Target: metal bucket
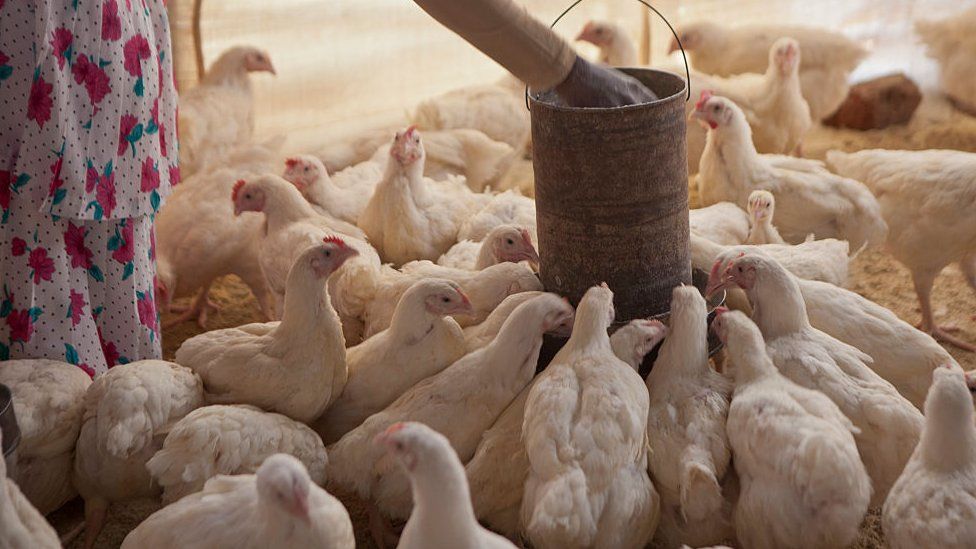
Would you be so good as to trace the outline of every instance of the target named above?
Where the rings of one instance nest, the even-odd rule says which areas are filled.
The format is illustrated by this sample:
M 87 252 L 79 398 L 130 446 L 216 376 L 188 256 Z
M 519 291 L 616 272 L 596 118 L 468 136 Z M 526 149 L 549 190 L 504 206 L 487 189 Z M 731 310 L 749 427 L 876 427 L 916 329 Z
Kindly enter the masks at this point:
M 15 452 L 20 442 L 21 434 L 15 417 L 11 391 L 6 385 L 0 384 L 0 433 L 2 433 L 2 453 L 6 463 L 8 477 L 13 476 L 16 463 L 16 456 Z
M 575 108 L 558 105 L 553 94 L 530 97 L 539 250 L 541 258 L 540 276 L 546 290 L 567 296 L 575 306 L 588 288 L 605 281 L 614 292 L 617 322 L 667 313 L 673 287 L 692 283 L 689 238 L 685 102 L 687 91 L 685 80 L 672 73 L 650 69 L 627 68 L 622 70 L 641 81 L 661 99 L 650 103 L 614 108 Z

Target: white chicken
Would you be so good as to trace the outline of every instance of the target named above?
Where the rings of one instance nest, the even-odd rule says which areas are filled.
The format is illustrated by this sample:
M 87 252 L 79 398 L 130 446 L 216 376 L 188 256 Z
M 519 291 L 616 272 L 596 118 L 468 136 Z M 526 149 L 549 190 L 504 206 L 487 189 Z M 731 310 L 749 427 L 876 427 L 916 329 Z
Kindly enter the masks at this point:
M 725 343 L 735 380 L 735 388 L 728 414 L 727 434 L 741 486 L 734 514 L 735 530 L 741 546 L 762 549 L 785 547 L 848 547 L 855 539 L 871 498 L 871 484 L 854 439 L 859 431 L 830 399 L 818 391 L 801 387 L 779 373 L 764 348 L 763 337 L 758 328 L 741 312 L 721 312 L 712 326 Z
M 528 261 L 530 265 L 539 265 L 540 259 L 527 228 L 514 225 L 497 225 L 479 242 L 468 240 L 462 240 L 453 246 L 436 261 L 438 265 L 455 269 L 480 270 L 499 263 Z M 402 270 L 408 273 L 413 262 L 403 265 Z
M 286 299 L 285 291 L 288 274 L 297 259 L 308 247 L 320 244 L 323 238 L 338 236 L 350 247 L 357 251 L 358 255 L 348 259 L 328 281 L 332 303 L 342 321 L 347 343 L 354 344 L 362 339 L 362 319 L 366 304 L 373 296 L 381 265 L 378 253 L 365 239 L 363 233 L 356 227 L 337 219 L 317 214 L 294 186 L 278 176 L 269 174 L 247 181 L 239 181 L 232 196 L 236 213 L 261 212 L 265 218 L 265 230 L 259 246 L 259 257 L 261 269 L 276 300 L 276 314 L 280 317 Z
M 512 312 L 521 304 L 543 293 L 542 291 L 527 291 L 513 294 L 508 296 L 492 310 L 485 320 L 477 324 L 463 328 L 466 351 L 470 353 L 489 344 L 494 338 Z M 564 337 L 568 337 L 571 326 L 571 321 Z
M 342 393 L 313 425 L 325 444 L 331 444 L 362 423 L 369 416 L 382 410 L 415 384 L 439 372 L 466 354 L 464 336 L 457 322 L 448 315 L 471 313 L 472 307 L 470 301 L 457 284 L 443 279 L 423 279 L 413 284 L 404 294 L 397 305 L 390 327 L 347 350 L 348 380 Z
M 766 244 L 758 246 L 741 246 L 735 248 L 740 250 L 759 249 L 774 259 L 794 275 L 802 279 L 821 281 L 841 287 L 846 285 L 849 272 L 849 245 L 845 240 L 825 239 L 806 242 L 794 246 L 783 244 Z M 718 256 L 733 247 L 722 246 L 692 233 L 690 241 L 693 267 L 709 272 Z
M 931 304 L 931 291 L 935 278 L 948 263 L 958 262 L 968 284 L 976 291 L 976 217 L 973 213 L 976 202 L 976 154 L 949 150 L 904 151 L 867 150 L 854 153 L 827 152 L 827 162 L 831 169 L 847 177 L 855 177 L 864 182 L 878 198 L 885 221 L 889 224 L 887 249 L 911 271 L 922 314 L 921 328 L 937 339 L 969 351 L 976 351 L 976 345 L 950 334 L 951 327 L 941 327 L 936 323 Z
M 489 195 L 477 195 L 456 179 L 434 181 L 423 177 L 425 154 L 419 133 L 413 126 L 396 135 L 385 172 L 361 216 L 359 224 L 384 259 L 398 265 L 417 259 L 435 260 L 449 249 L 458 239 L 458 232 L 462 223 L 490 199 Z
M 516 398 L 482 436 L 474 455 L 465 467 L 476 516 L 491 528 L 513 540 L 519 540 L 524 534 L 520 525 L 520 513 L 523 497 L 523 490 L 530 466 L 523 442 L 522 432 L 525 403 L 532 386 L 530 383 Z M 636 370 L 645 357 L 661 340 L 666 335 L 667 329 L 659 322 L 641 319 L 637 319 L 618 329 L 610 338 L 611 346 L 615 355 Z M 566 328 L 549 331 L 562 337 L 570 337 L 574 318 L 569 317 L 565 320 Z M 510 300 L 525 294 L 516 294 Z
M 759 189 L 775 193 L 778 209 L 778 229 L 788 242 L 800 243 L 811 233 L 817 238 L 837 238 L 847 240 L 853 249 L 882 244 L 887 231 L 878 202 L 867 188 L 859 182 L 832 174 L 820 162 L 775 155 L 759 155 L 749 139 L 750 130 L 742 110 L 726 97 L 710 97 L 706 93 L 696 106 L 692 116 L 710 127 L 697 178 L 700 198 L 705 205 L 728 201 L 745 206 L 752 191 Z
M 243 403 L 256 405 L 267 411 L 278 412 L 300 421 L 310 421 L 320 416 L 334 399 L 342 392 L 347 380 L 346 351 L 339 318 L 331 304 L 325 280 L 348 259 L 358 253 L 336 236 L 320 245 L 307 249 L 297 260 L 289 273 L 284 314 L 280 322 L 258 323 L 207 332 L 186 340 L 176 352 L 176 362 L 193 369 L 203 379 L 208 403 L 227 404 Z
M 731 508 L 722 492 L 722 481 L 729 469 L 731 456 L 726 429 L 732 386 L 728 379 L 714 370 L 709 363 L 707 310 L 705 301 L 696 287 L 682 286 L 674 289 L 671 303 L 670 330 L 646 380 L 650 401 L 647 435 L 651 450 L 648 462 L 649 473 L 661 497 L 661 521 L 655 537 L 667 547 L 677 547 L 685 543 L 695 546 L 711 545 L 733 538 Z
M 690 210 L 689 215 L 690 230 L 695 234 L 720 245 L 735 245 L 744 244 L 748 237 L 750 229 L 750 222 L 747 212 L 732 202 L 719 202 L 709 206 Z
M 973 33 L 976 28 L 976 6 L 938 21 L 916 21 L 914 28 L 926 46 L 926 54 L 940 64 L 940 82 L 943 91 L 957 108 L 970 115 L 976 116 L 976 85 L 971 77 L 976 67 L 976 38 Z
M 254 473 L 269 456 L 278 453 L 286 453 L 299 459 L 307 469 L 312 481 L 320 485 L 324 483 L 328 459 L 323 443 L 316 433 L 305 425 L 280 414 L 264 412 L 251 405 L 210 405 L 195 410 L 172 426 L 161 447 L 144 466 L 163 490 L 163 502 L 169 504 L 204 488 L 207 480 L 217 475 L 247 474 Z
M 199 377 L 187 368 L 166 361 L 146 360 L 116 366 L 99 376 L 86 393 L 84 422 L 76 445 L 73 482 L 85 501 L 85 549 L 92 549 L 104 525 L 111 503 L 156 496 L 159 490 L 146 468 L 147 461 L 161 448 L 164 436 L 176 422 L 203 404 L 203 388 Z
M 869 53 L 861 45 L 838 33 L 821 28 L 781 25 L 746 25 L 735 27 L 724 27 L 716 23 L 702 21 L 682 25 L 679 34 L 680 42 L 696 70 L 718 76 L 726 76 L 744 73 L 759 73 L 766 69 L 769 49 L 777 39 L 788 36 L 796 40 L 804 52 L 799 76 L 803 95 L 808 104 L 813 120 L 821 120 L 831 115 L 846 98 L 849 90 L 848 76 Z M 670 52 L 679 51 L 678 41 L 672 41 Z
M 398 549 L 421 549 L 441 547 L 495 549 L 516 548 L 512 543 L 480 526 L 474 514 L 463 467 L 449 440 L 443 435 L 420 422 L 395 423 L 377 437 L 374 444 L 384 446 L 387 454 L 397 460 L 410 480 L 414 506 L 398 544 Z
M 263 71 L 275 74 L 275 70 L 267 53 L 253 47 L 238 46 L 225 51 L 209 68 L 197 86 L 180 94 L 178 126 L 181 176 L 186 177 L 203 168 L 232 146 L 245 143 L 250 140 L 254 129 L 254 114 L 253 95 L 248 73 Z
M 92 381 L 88 374 L 78 366 L 59 361 L 36 359 L 32 360 L 10 360 L 0 363 L 0 382 L 10 388 L 13 397 L 12 401 L 21 436 L 17 451 L 16 469 L 10 477 L 17 482 L 22 493 L 43 516 L 51 512 L 78 495 L 70 480 L 75 446 L 81 427 L 84 410 L 84 396 Z
M 314 483 L 304 465 L 288 454 L 276 454 L 267 458 L 253 475 L 217 476 L 207 481 L 201 492 L 189 496 L 154 513 L 127 535 L 122 544 L 122 548 L 172 547 L 205 549 L 219 547 L 315 547 L 325 549 L 355 549 L 355 538 L 348 512 L 338 500 Z
M 277 144 L 267 143 L 236 146 L 227 154 L 227 166 L 204 170 L 184 179 L 169 197 L 157 216 L 155 225 L 157 269 L 156 287 L 159 310 L 181 312 L 179 316 L 164 324 L 164 329 L 193 318 L 204 329 L 209 312 L 215 305 L 208 300 L 209 289 L 214 280 L 224 275 L 235 274 L 249 287 L 269 321 L 274 315 L 274 304 L 260 267 L 258 243 L 263 233 L 263 224 L 258 216 L 234 216 L 233 204 L 227 200 L 237 180 L 274 170 L 278 162 Z M 196 294 L 191 306 L 181 311 L 171 306 L 171 300 Z
M 403 474 L 372 442 L 373 438 L 397 421 L 421 421 L 446 436 L 463 462 L 471 458 L 482 435 L 531 380 L 535 372 L 544 333 L 554 328 L 573 314 L 572 306 L 553 294 L 544 294 L 520 305 L 510 316 L 495 339 L 487 346 L 465 356 L 439 373 L 416 384 L 384 410 L 371 416 L 361 425 L 347 434 L 329 448 L 333 466 L 331 477 L 343 487 L 353 490 L 377 507 L 371 511 L 373 534 L 378 539 L 384 539 L 379 527 L 381 514 L 404 520 L 410 513 L 409 487 Z
M 57 533 L 40 512 L 32 506 L 29 500 L 23 495 L 15 482 L 8 477 L 5 459 L 0 459 L 0 546 L 11 549 L 60 549 L 61 545 Z M 2 443 L 2 432 L 0 432 L 0 443 Z
M 530 465 L 521 512 L 522 522 L 533 546 L 541 549 L 563 547 L 600 547 L 641 548 L 649 541 L 657 525 L 660 511 L 660 499 L 648 476 L 646 439 L 648 396 L 639 376 L 631 367 L 613 354 L 607 330 L 614 318 L 613 294 L 605 285 L 589 289 L 581 300 L 570 339 L 533 385 L 526 402 L 523 435 Z
M 773 223 L 775 212 L 775 199 L 773 194 L 765 190 L 755 190 L 748 197 L 748 211 L 752 225 L 745 243 L 752 245 L 775 244 L 786 244 Z
M 576 37 L 576 41 L 584 41 L 592 44 L 600 49 L 600 61 L 614 67 L 632 67 L 638 65 L 638 55 L 633 42 L 623 27 L 613 22 L 605 21 L 590 20 L 584 26 Z
M 734 249 L 720 255 L 709 279 L 709 292 L 722 287 L 737 286 L 745 290 L 753 307 L 753 318 L 765 337 L 767 353 L 782 374 L 800 386 L 820 391 L 831 399 L 858 429 L 855 438 L 860 454 L 873 483 L 873 505 L 881 504 L 909 458 L 918 440 L 923 422 L 922 414 L 888 382 L 871 369 L 872 358 L 859 350 L 832 337 L 810 325 L 802 295 L 796 279 L 773 259 L 756 250 L 745 252 Z
M 505 87 L 494 85 L 479 85 L 456 89 L 421 102 L 416 108 L 411 118 L 412 124 L 424 131 L 456 129 L 469 129 L 478 130 L 493 140 L 505 143 L 512 147 L 514 154 L 522 154 L 530 136 L 530 123 L 528 113 L 522 100 Z
M 296 155 L 286 159 L 282 177 L 293 184 L 319 214 L 331 216 L 353 224 L 357 223 L 376 186 L 382 177 L 385 166 L 379 159 L 371 159 L 331 176 L 319 158 L 311 155 Z
M 527 228 L 532 242 L 538 242 L 536 219 L 535 201 L 531 198 L 526 197 L 515 190 L 509 190 L 493 196 L 479 211 L 464 220 L 459 228 L 458 240 L 471 240 L 477 242 L 482 241 L 494 227 L 504 224 L 511 224 Z
M 976 431 L 972 398 L 962 369 L 957 364 L 949 363 L 933 371 L 933 383 L 925 403 L 925 425 L 919 443 L 901 476 L 893 487 L 884 505 L 882 524 L 888 545 L 893 549 L 937 548 L 962 549 L 971 546 L 976 537 Z
M 523 265 L 507 262 L 494 265 L 479 271 L 473 271 L 443 267 L 427 261 L 413 263 L 409 273 L 402 273 L 385 266 L 372 298 L 365 308 L 365 334 L 367 338 L 389 327 L 396 304 L 404 292 L 417 280 L 425 278 L 440 278 L 450 280 L 458 284 L 469 298 L 473 307 L 473 313 L 454 317 L 463 328 L 482 322 L 507 296 L 521 292 L 543 290 L 542 283 L 536 275 Z

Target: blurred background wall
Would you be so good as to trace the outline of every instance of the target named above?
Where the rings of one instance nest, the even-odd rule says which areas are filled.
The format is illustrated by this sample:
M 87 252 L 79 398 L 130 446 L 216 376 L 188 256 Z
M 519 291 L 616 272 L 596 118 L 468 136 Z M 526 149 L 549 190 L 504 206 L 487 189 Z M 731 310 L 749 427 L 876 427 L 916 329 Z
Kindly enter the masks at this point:
M 505 74 L 502 69 L 435 21 L 409 0 L 169 0 L 178 68 L 178 84 L 183 90 L 195 84 L 197 73 L 194 15 L 199 14 L 199 48 L 205 67 L 227 47 L 248 43 L 267 49 L 279 74 L 275 77 L 261 73 L 253 78 L 256 97 L 257 137 L 286 133 L 292 146 L 325 142 L 362 129 L 398 123 L 419 100 L 453 88 L 496 80 Z M 915 18 L 936 18 L 964 9 L 970 3 L 948 0 L 659 0 L 651 2 L 678 28 L 685 22 L 708 18 L 732 24 L 767 22 L 815 25 L 836 29 L 868 45 L 874 53 L 852 77 L 857 80 L 899 70 L 908 73 L 924 87 L 934 83 L 934 65 L 925 57 L 910 29 Z M 671 35 L 665 26 L 636 0 L 585 0 L 559 23 L 556 30 L 571 40 L 590 18 L 612 20 L 625 26 L 649 51 L 651 64 L 664 60 Z M 521 0 L 532 13 L 548 23 L 572 2 L 568 0 Z M 579 52 L 593 54 L 588 44 L 577 44 Z

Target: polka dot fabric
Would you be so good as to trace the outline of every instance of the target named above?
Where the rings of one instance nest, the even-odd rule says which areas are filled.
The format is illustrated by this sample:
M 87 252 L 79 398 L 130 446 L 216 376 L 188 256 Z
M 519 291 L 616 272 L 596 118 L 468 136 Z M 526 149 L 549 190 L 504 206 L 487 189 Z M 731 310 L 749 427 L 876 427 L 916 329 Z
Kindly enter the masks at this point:
M 166 5 L 158 0 L 0 0 L 0 269 L 0 358 L 49 358 L 70 361 L 92 374 L 123 362 L 160 356 L 158 322 L 153 300 L 155 268 L 152 246 L 152 218 L 178 179 L 176 140 L 176 94 L 173 79 Z

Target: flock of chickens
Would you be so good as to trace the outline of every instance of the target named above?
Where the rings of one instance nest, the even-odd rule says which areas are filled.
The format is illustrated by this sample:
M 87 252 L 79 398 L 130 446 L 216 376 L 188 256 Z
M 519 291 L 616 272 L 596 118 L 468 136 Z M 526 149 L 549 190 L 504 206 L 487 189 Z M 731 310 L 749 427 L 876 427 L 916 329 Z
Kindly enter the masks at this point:
M 883 507 L 883 528 L 891 548 L 972 548 L 976 543 L 976 383 L 931 336 L 973 351 L 974 347 L 935 325 L 929 300 L 933 278 L 955 261 L 976 290 L 976 154 L 944 150 L 831 152 L 826 163 L 797 157 L 805 131 L 837 107 L 847 93 L 847 75 L 867 53 L 842 36 L 816 29 L 699 25 L 685 27 L 680 38 L 695 67 L 687 151 L 704 207 L 690 212 L 693 265 L 710 272 L 706 294 L 727 290 L 731 310 L 719 308 L 711 327 L 725 345 L 725 361 L 709 362 L 707 301 L 695 287 L 674 288 L 669 323 L 636 319 L 610 335 L 614 293 L 605 285 L 591 287 L 576 308 L 540 287 L 532 185 L 505 175 L 531 143 L 517 82 L 460 89 L 420 104 L 405 130 L 370 133 L 318 153 L 282 156 L 280 140 L 253 141 L 249 71 L 275 71 L 267 54 L 251 47 L 230 49 L 180 102 L 181 161 L 185 176 L 156 221 L 159 309 L 184 296 L 194 301 L 176 320 L 206 323 L 209 287 L 219 277 L 234 273 L 249 286 L 270 321 L 206 332 L 182 343 L 173 362 L 151 360 L 118 365 L 93 379 L 71 364 L 45 360 L 6 361 L 0 368 L 0 382 L 10 386 L 23 435 L 10 479 L 0 485 L 0 547 L 59 547 L 61 542 L 43 517 L 79 493 L 85 499 L 85 548 L 93 547 L 113 504 L 154 496 L 167 504 L 125 537 L 122 547 L 355 547 L 348 511 L 323 485 L 354 493 L 369 505 L 369 529 L 377 546 L 498 549 L 522 542 L 540 548 L 700 547 L 728 543 L 747 548 L 848 547 L 870 507 Z M 850 255 L 882 244 L 912 271 L 921 304 L 922 331 L 845 287 Z M 976 8 L 949 23 L 920 25 L 934 55 L 954 55 L 976 28 Z M 608 64 L 634 64 L 633 46 L 613 24 L 590 22 L 579 36 L 600 46 Z M 544 334 L 569 338 L 542 374 L 535 375 Z M 637 372 L 640 362 L 661 343 L 646 381 Z

